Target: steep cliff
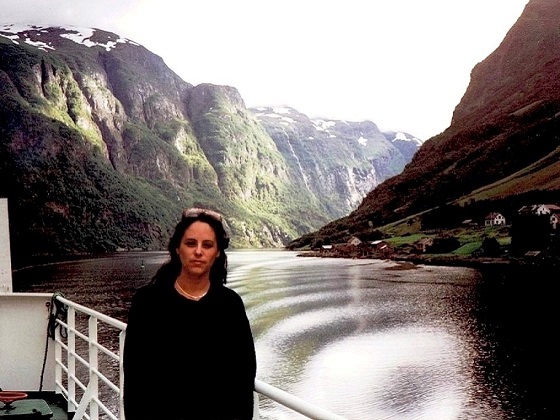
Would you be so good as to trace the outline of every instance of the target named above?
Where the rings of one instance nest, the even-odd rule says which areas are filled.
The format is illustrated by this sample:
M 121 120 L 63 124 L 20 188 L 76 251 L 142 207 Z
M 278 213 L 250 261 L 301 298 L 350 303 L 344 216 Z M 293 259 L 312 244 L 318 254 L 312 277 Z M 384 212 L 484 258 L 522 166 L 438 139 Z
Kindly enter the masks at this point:
M 560 121 L 560 26 L 560 2 L 553 0 L 531 0 L 518 20 L 495 51 L 473 69 L 469 86 L 454 112 L 450 127 L 442 133 L 426 141 L 401 173 L 381 183 L 369 193 L 355 211 L 348 216 L 332 222 L 318 231 L 297 240 L 297 246 L 308 244 L 319 238 L 343 238 L 351 232 L 365 231 L 416 216 L 420 219 L 426 212 L 452 204 L 460 206 L 485 201 L 488 209 L 526 202 L 560 202 Z

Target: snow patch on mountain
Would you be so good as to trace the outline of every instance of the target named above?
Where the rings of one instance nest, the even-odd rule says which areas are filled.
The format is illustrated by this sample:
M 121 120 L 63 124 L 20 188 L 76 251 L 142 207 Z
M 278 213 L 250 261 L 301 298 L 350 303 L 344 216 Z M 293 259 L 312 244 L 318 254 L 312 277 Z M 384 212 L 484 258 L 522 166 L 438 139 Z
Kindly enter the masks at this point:
M 59 36 L 85 46 L 89 48 L 97 46 L 101 47 L 108 51 L 116 47 L 118 43 L 127 43 L 140 45 L 123 37 L 113 40 L 106 36 L 106 42 L 94 42 L 92 40 L 97 30 L 92 28 L 66 26 L 62 27 L 56 27 L 26 24 L 0 24 L 0 36 L 8 39 L 17 44 L 21 42 L 38 48 L 44 51 L 56 49 L 48 40 L 43 41 L 36 39 L 51 32 L 48 31 L 55 31 L 60 32 Z

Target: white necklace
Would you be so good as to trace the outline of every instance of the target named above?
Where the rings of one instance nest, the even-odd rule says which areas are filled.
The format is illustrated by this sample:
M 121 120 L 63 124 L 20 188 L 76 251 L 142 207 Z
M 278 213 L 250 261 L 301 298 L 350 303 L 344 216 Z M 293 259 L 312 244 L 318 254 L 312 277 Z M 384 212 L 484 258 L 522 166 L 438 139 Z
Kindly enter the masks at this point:
M 178 281 L 175 282 L 175 287 L 178 292 L 185 297 L 192 300 L 198 301 L 208 293 L 209 287 L 201 294 L 199 295 L 194 295 L 187 292 L 181 287 Z

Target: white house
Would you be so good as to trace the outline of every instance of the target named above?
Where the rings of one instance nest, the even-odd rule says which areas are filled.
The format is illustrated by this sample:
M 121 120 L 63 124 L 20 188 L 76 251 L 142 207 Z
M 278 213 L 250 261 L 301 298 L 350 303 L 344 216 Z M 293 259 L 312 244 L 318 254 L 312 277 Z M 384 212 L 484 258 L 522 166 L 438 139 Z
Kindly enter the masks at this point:
M 501 214 L 496 212 L 492 212 L 485 217 L 485 223 L 484 221 L 485 226 L 492 226 L 505 225 L 506 221 L 505 217 Z
M 529 205 L 521 207 L 518 211 L 519 214 L 532 215 L 538 216 L 543 215 L 549 215 L 550 219 L 550 225 L 553 230 L 556 230 L 560 222 L 560 206 L 555 205 L 551 204 L 537 204 L 535 205 Z
M 521 207 L 518 211 L 518 213 L 522 214 L 545 215 L 553 213 L 560 213 L 560 206 L 552 204 L 535 204 L 533 205 L 528 205 Z

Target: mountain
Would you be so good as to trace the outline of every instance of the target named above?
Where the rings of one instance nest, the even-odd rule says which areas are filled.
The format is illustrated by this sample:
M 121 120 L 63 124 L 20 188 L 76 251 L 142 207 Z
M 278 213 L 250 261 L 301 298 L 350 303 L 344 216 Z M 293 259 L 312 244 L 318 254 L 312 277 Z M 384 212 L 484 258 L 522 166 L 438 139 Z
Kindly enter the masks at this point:
M 352 211 L 375 186 L 402 171 L 421 142 L 408 134 L 382 133 L 373 122 L 313 120 L 291 108 L 264 108 L 248 110 L 236 88 L 205 83 L 195 86 L 181 79 L 156 55 L 135 42 L 99 29 L 0 24 L 0 196 L 8 198 L 12 255 L 21 260 L 34 255 L 59 255 L 114 251 L 120 249 L 162 249 L 183 207 L 208 206 L 225 214 L 235 247 L 278 247 Z
M 455 110 L 449 128 L 425 142 L 402 172 L 376 186 L 348 216 L 336 220 L 316 231 L 295 240 L 290 246 L 295 248 L 305 246 L 319 239 L 323 241 L 346 240 L 352 235 L 371 235 L 373 231 L 386 229 L 400 222 L 403 234 L 411 233 L 429 218 L 433 227 L 434 213 L 440 220 L 440 227 L 487 212 L 496 211 L 511 215 L 524 204 L 545 203 L 560 203 L 560 40 L 560 3 L 556 0 L 530 0 L 522 14 L 495 51 L 472 69 L 470 84 Z
M 323 205 L 327 207 L 329 214 L 346 214 L 360 204 L 366 193 L 381 182 L 399 173 L 410 160 L 413 153 L 422 145 L 420 140 L 404 133 L 382 133 L 372 121 L 354 122 L 320 119 L 311 119 L 289 107 L 260 107 L 251 110 L 273 140 L 281 153 L 290 165 L 290 172 L 295 175 L 294 180 L 300 193 L 306 191 L 320 198 Z

